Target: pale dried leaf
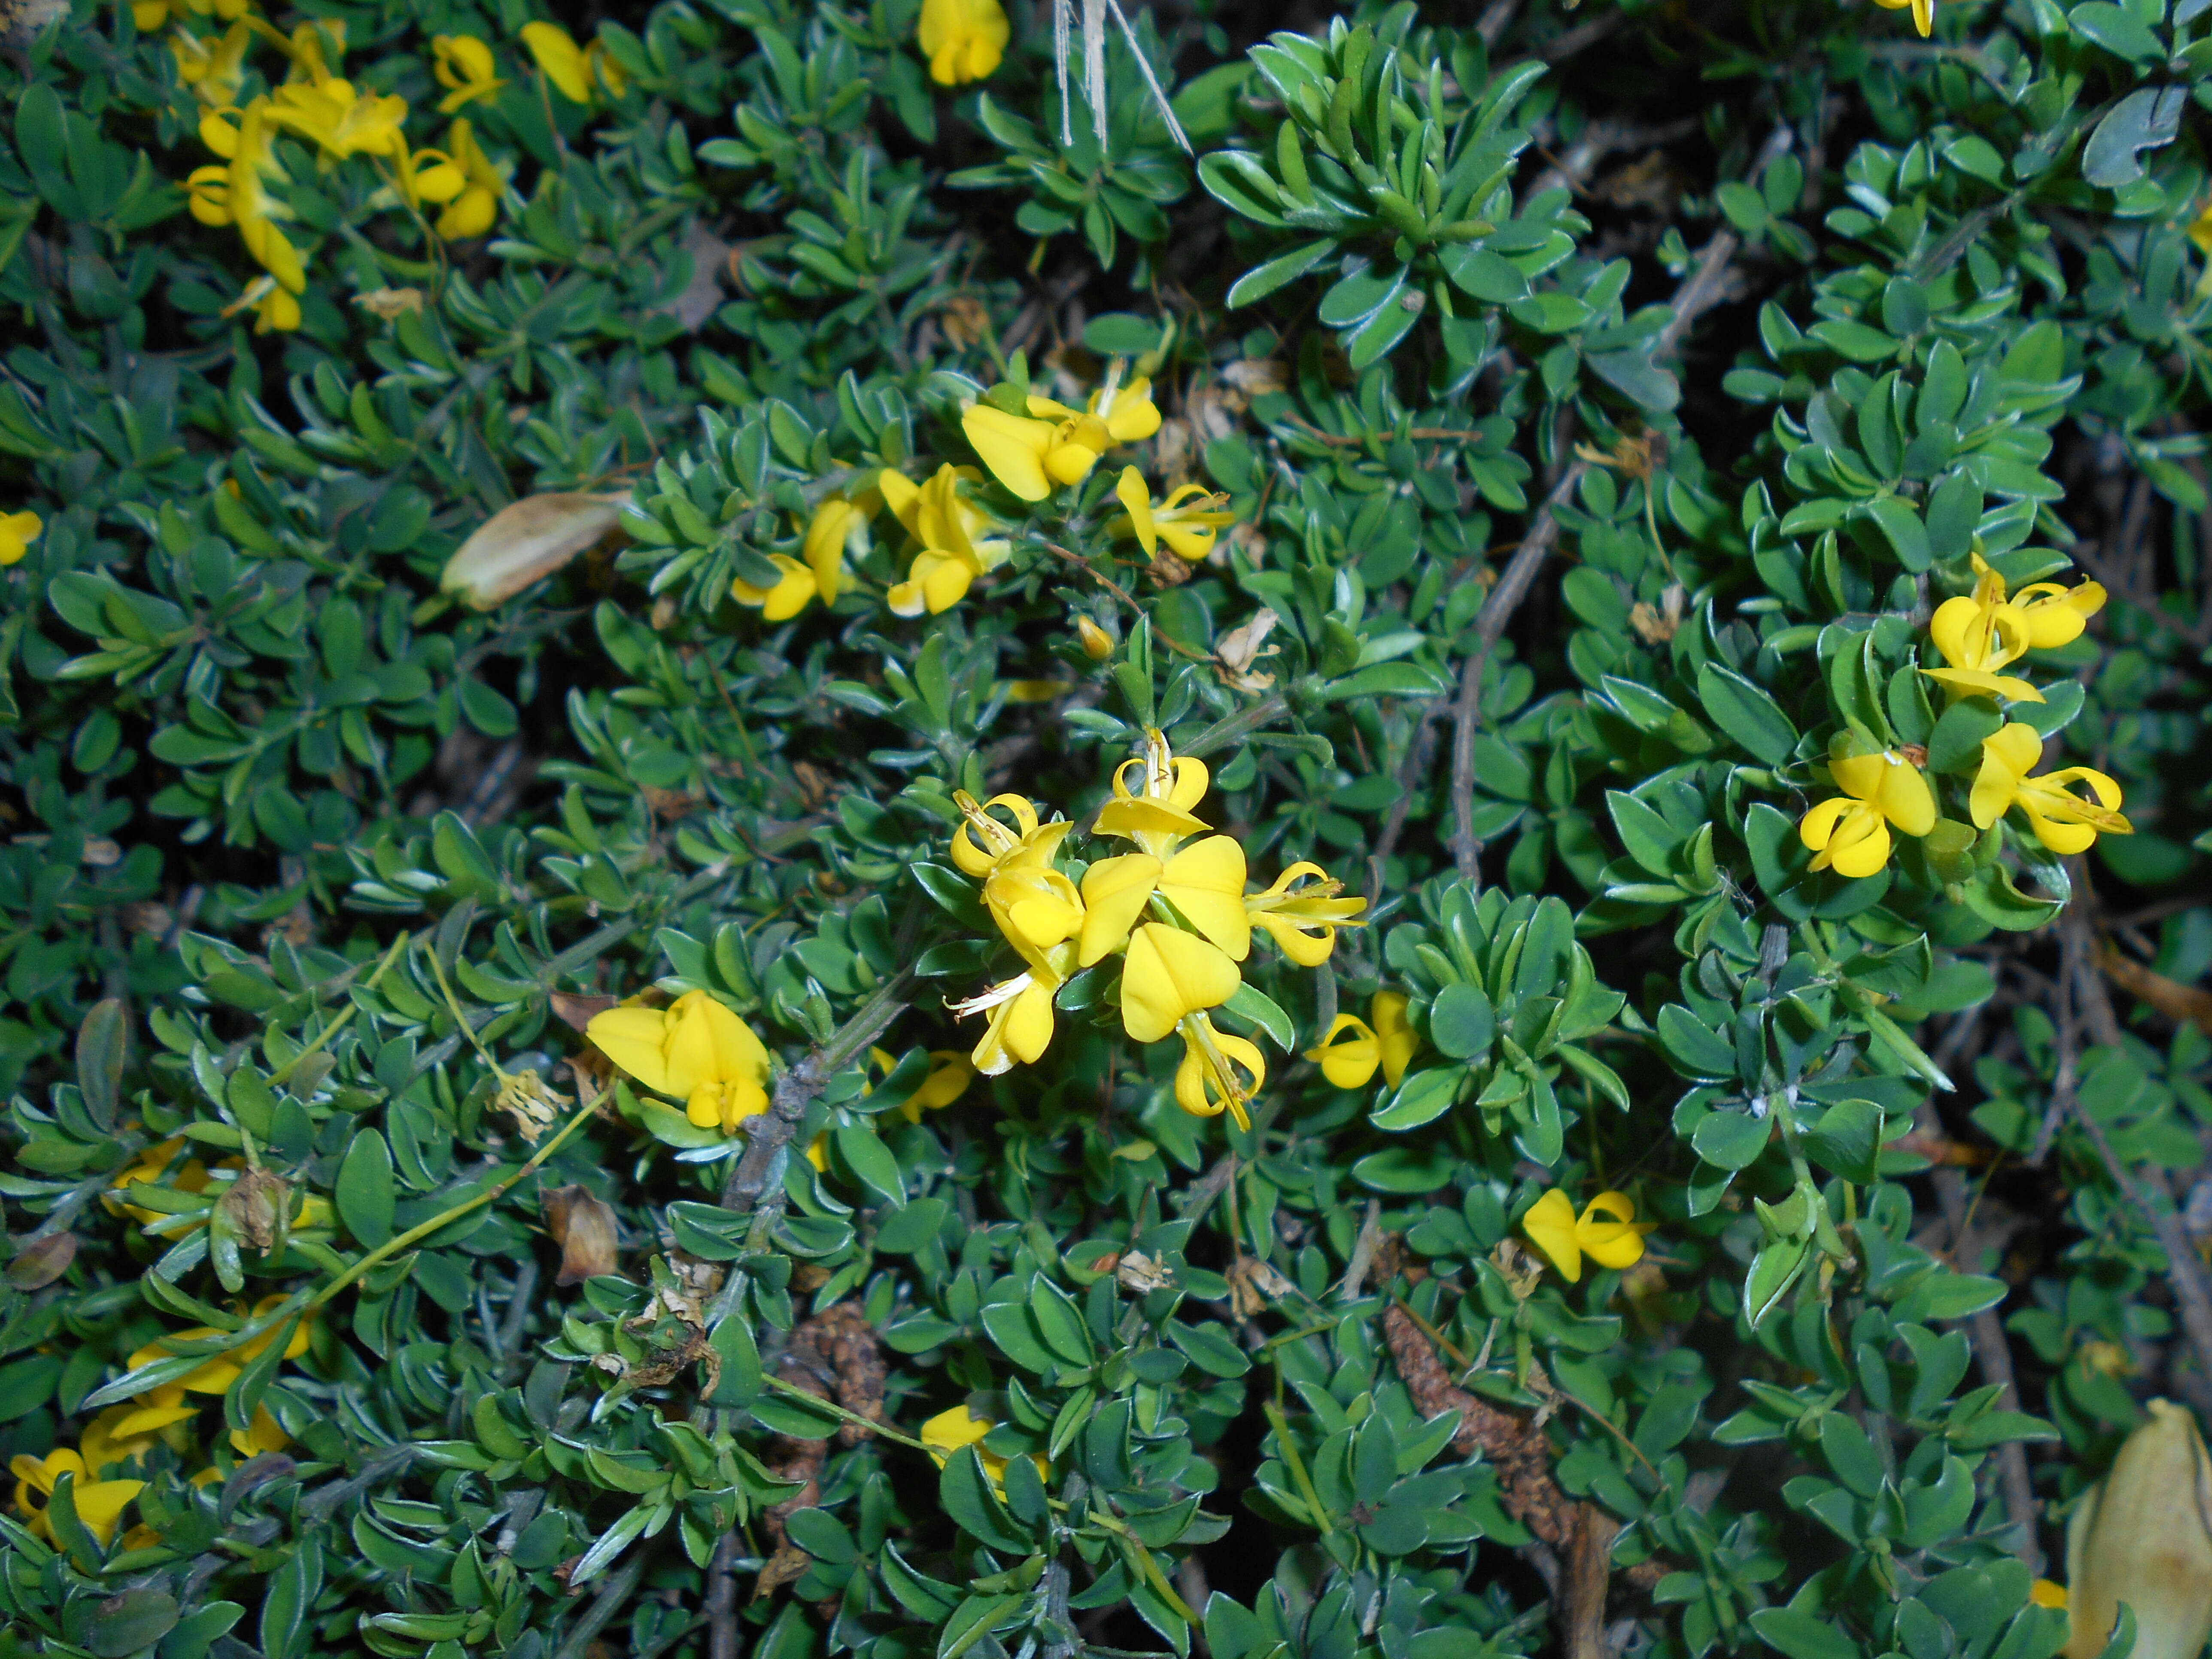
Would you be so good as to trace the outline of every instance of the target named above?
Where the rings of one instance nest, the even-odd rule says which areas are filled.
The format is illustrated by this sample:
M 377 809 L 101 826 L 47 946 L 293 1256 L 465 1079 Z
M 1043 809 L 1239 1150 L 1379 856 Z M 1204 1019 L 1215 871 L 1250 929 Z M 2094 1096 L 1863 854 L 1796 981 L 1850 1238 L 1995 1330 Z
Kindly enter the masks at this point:
M 629 495 L 556 492 L 526 498 L 506 507 L 470 536 L 449 560 L 440 585 L 444 591 L 459 593 L 471 608 L 488 611 L 560 568 L 618 529 L 619 505 Z

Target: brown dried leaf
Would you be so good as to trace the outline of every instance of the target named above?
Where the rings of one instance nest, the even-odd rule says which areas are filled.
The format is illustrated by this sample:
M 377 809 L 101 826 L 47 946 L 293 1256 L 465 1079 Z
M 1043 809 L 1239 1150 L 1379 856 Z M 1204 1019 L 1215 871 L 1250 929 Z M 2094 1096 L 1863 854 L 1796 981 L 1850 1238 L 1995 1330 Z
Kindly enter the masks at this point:
M 619 1000 L 611 995 L 569 994 L 557 991 L 550 994 L 549 1003 L 555 1015 L 572 1029 L 580 1032 L 586 1030 L 593 1017 L 617 1006 Z
M 78 1246 L 75 1235 L 61 1231 L 39 1238 L 21 1247 L 5 1268 L 5 1279 L 16 1290 L 26 1292 L 41 1289 L 59 1279 L 73 1262 Z
M 618 1250 L 617 1216 L 612 1207 L 579 1183 L 546 1190 L 540 1195 L 548 1231 L 562 1250 L 562 1267 L 554 1284 L 563 1287 L 615 1272 Z
M 502 509 L 471 535 L 448 562 L 440 583 L 443 591 L 459 593 L 473 610 L 489 610 L 567 564 L 578 555 L 619 531 L 619 504 L 629 500 L 629 495 L 556 492 L 524 498 Z

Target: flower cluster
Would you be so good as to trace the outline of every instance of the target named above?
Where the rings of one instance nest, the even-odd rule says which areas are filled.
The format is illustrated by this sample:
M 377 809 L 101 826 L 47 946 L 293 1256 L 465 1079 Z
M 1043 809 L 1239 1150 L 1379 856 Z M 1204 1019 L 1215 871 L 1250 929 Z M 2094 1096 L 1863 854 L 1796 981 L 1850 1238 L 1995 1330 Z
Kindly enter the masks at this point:
M 377 167 L 386 188 L 371 204 L 402 205 L 440 241 L 485 235 L 496 222 L 514 166 L 487 153 L 464 108 L 495 98 L 505 86 L 490 44 L 475 36 L 438 34 L 430 42 L 435 80 L 445 91 L 435 107 L 450 120 L 441 148 L 413 147 L 404 133 L 410 112 L 404 97 L 368 90 L 337 72 L 347 50 L 343 20 L 311 20 L 284 33 L 255 12 L 248 0 L 133 0 L 134 20 L 143 33 L 172 25 L 168 41 L 181 80 L 204 108 L 199 137 L 218 161 L 194 170 L 186 181 L 191 212 L 204 225 L 234 228 L 246 253 L 262 270 L 230 311 L 252 311 L 259 332 L 299 329 L 307 263 L 285 228 L 295 217 L 280 191 L 290 180 L 277 146 L 287 136 L 309 145 L 324 171 L 357 156 Z M 547 82 L 571 102 L 587 105 L 623 91 L 623 75 L 597 41 L 582 48 L 558 25 L 537 21 L 523 27 L 521 38 Z M 251 47 L 258 41 L 273 49 L 284 62 L 283 80 L 245 99 Z M 220 33 L 198 33 L 191 22 L 209 18 L 224 25 Z
M 1057 860 L 1074 825 L 1063 818 L 1044 823 L 1028 798 L 1004 793 L 981 805 L 963 793 L 955 797 L 964 818 L 952 839 L 950 854 L 958 868 L 981 880 L 983 904 L 1024 970 L 956 1006 L 957 1013 L 988 1015 L 988 1026 L 971 1054 L 975 1070 L 990 1076 L 1041 1058 L 1053 1036 L 1056 1000 L 1076 975 L 1118 957 L 1120 986 L 1114 996 L 1127 1035 L 1142 1043 L 1180 1036 L 1186 1050 L 1174 1079 L 1177 1103 L 1197 1116 L 1229 1111 L 1241 1127 L 1266 1076 L 1265 1060 L 1255 1043 L 1216 1028 L 1208 1013 L 1237 996 L 1255 929 L 1296 964 L 1316 967 L 1331 955 L 1337 927 L 1358 925 L 1366 901 L 1341 896 L 1343 884 L 1312 862 L 1294 863 L 1262 892 L 1247 893 L 1247 860 L 1242 844 L 1194 816 L 1211 781 L 1202 762 L 1174 757 L 1164 735 L 1152 731 L 1144 757 L 1122 763 L 1090 834 L 1132 842 L 1137 850 L 1101 859 L 1072 875 Z
M 1944 665 L 1919 671 L 1943 686 L 1952 702 L 1975 696 L 2003 702 L 2043 703 L 2045 694 L 2028 680 L 2003 672 L 2033 649 L 2058 647 L 2077 639 L 2106 600 L 2104 588 L 2092 580 L 2069 589 L 2055 583 L 2033 583 L 2010 595 L 2003 578 L 1977 553 L 1972 556 L 1977 580 L 1972 593 L 1947 599 L 1929 620 L 1929 637 Z M 1811 867 L 1855 878 L 1872 875 L 1885 867 L 1893 846 L 1892 830 L 1917 838 L 1927 836 L 1940 819 L 1936 797 L 1915 755 L 1898 749 L 1860 753 L 1849 738 L 1839 738 L 1832 750 L 1828 770 L 1841 794 L 1818 803 L 1800 820 L 1800 839 L 1815 855 Z M 2042 846 L 2062 855 L 2082 852 L 2101 834 L 2131 834 L 2117 782 L 2103 772 L 2079 766 L 2033 776 L 2045 739 L 2032 723 L 2010 720 L 1985 740 L 1967 805 L 1973 826 L 1986 831 L 2015 805 Z M 2086 784 L 2086 797 L 2069 786 Z

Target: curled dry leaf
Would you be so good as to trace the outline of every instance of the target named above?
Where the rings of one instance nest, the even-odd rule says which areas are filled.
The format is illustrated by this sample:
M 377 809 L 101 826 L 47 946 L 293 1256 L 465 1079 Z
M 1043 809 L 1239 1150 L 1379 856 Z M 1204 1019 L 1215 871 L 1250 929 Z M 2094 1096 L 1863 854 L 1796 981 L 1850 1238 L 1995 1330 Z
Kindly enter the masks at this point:
M 26 1292 L 40 1289 L 59 1279 L 70 1267 L 77 1250 L 77 1240 L 72 1233 L 63 1232 L 46 1235 L 25 1244 L 6 1267 L 5 1279 L 14 1289 Z
M 617 1223 L 614 1209 L 580 1184 L 545 1190 L 541 1200 L 549 1232 L 562 1247 L 562 1261 L 555 1284 L 562 1287 L 614 1272 L 617 1251 Z
M 1273 654 L 1271 649 L 1262 649 L 1278 619 L 1274 611 L 1263 607 L 1247 623 L 1221 637 L 1215 653 L 1221 666 L 1221 678 L 1234 690 L 1249 693 L 1265 692 L 1274 684 L 1274 676 L 1252 672 L 1255 664 L 1262 655 Z
M 620 505 L 629 498 L 627 493 L 556 492 L 524 498 L 502 509 L 471 535 L 448 562 L 441 582 L 441 590 L 459 594 L 471 608 L 488 611 L 565 565 L 577 555 L 618 531 Z

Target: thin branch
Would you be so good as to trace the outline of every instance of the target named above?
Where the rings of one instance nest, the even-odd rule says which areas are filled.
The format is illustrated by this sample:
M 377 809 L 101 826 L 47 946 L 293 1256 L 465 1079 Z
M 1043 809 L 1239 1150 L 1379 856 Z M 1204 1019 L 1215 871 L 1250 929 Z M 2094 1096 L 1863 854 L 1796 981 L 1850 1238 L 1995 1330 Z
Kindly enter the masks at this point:
M 813 1100 L 835 1073 L 866 1051 L 908 1006 L 904 998 L 915 978 L 909 967 L 884 983 L 821 1048 L 813 1051 L 777 1079 L 768 1110 L 749 1120 L 745 1151 L 734 1163 L 719 1200 L 721 1206 L 744 1214 L 753 1210 L 773 1186 L 780 1188 L 787 1146 Z
M 1111 592 L 1139 617 L 1149 617 L 1142 605 L 1125 589 L 1080 556 L 1055 544 L 1046 542 L 1042 544 L 1051 553 L 1084 571 Z M 1194 651 L 1182 644 L 1163 630 L 1155 628 L 1153 635 L 1187 659 L 1198 662 L 1208 662 L 1213 659 L 1205 653 Z

